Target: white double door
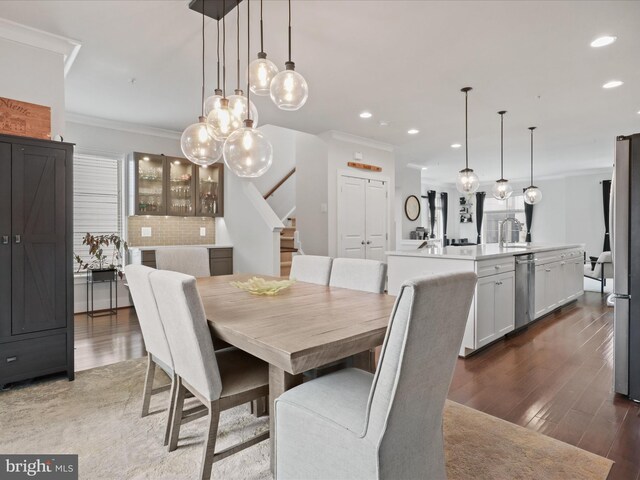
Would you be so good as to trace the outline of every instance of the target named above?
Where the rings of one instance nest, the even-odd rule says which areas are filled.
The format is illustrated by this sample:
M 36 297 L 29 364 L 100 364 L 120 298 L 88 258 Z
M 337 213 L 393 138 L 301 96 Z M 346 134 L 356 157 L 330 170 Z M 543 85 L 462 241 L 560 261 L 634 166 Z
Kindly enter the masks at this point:
M 385 252 L 387 248 L 387 240 L 388 182 L 385 181 L 354 177 L 344 175 L 340 176 L 338 198 L 338 257 L 370 259 L 385 261 Z

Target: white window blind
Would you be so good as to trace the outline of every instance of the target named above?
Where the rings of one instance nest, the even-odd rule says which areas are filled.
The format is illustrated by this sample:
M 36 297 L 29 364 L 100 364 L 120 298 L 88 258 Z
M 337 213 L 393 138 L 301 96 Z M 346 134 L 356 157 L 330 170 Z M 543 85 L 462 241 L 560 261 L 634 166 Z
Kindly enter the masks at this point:
M 524 204 L 524 195 L 512 195 L 511 197 L 503 201 L 487 196 L 484 205 L 484 217 L 482 229 L 482 236 L 484 243 L 498 243 L 498 223 L 502 220 L 508 217 L 516 218 L 524 225 L 525 221 Z M 526 234 L 525 230 L 520 231 L 513 229 L 513 225 L 510 222 L 506 227 L 510 229 L 507 235 L 507 240 L 513 242 L 524 241 Z
M 122 198 L 120 193 L 122 161 L 118 158 L 76 154 L 74 158 L 74 205 L 73 244 L 74 252 L 78 254 L 86 261 L 90 260 L 87 246 L 82 245 L 82 240 L 86 233 L 97 235 L 117 233 L 115 234 L 122 235 Z M 78 268 L 74 260 L 74 270 Z

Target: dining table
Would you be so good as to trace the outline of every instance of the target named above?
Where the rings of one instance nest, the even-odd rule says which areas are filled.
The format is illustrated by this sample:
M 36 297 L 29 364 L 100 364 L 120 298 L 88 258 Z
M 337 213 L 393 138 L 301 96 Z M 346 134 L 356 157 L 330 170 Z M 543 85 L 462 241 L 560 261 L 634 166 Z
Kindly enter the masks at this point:
M 374 370 L 372 350 L 382 344 L 395 300 L 394 296 L 302 282 L 296 282 L 276 295 L 255 295 L 233 286 L 231 282 L 244 282 L 255 276 L 269 280 L 282 280 L 282 278 L 250 274 L 235 274 L 231 275 L 197 278 L 197 285 L 212 335 L 260 359 L 269 364 L 269 385 L 271 469 L 275 469 L 275 399 L 287 390 L 301 384 L 303 379 L 303 373 L 343 359 L 352 357 L 352 366 L 370 371 Z

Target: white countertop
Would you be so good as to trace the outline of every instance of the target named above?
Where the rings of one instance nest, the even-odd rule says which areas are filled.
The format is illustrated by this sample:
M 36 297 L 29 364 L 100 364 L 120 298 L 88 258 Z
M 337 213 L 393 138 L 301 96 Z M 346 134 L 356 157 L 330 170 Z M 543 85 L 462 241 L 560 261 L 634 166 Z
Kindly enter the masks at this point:
M 549 244 L 531 243 L 526 247 L 520 247 L 502 248 L 496 243 L 492 244 L 488 244 L 465 246 L 429 247 L 419 250 L 399 250 L 386 252 L 387 256 L 403 256 L 429 258 L 442 258 L 474 261 L 482 259 L 512 256 L 549 251 L 570 249 L 577 248 L 584 248 L 584 244 Z
M 173 245 L 151 246 L 130 246 L 129 249 L 130 251 L 134 250 L 143 251 L 163 249 L 179 248 L 194 247 L 202 247 L 210 249 L 215 248 L 233 248 L 233 245 L 227 244 L 199 244 L 197 245 Z

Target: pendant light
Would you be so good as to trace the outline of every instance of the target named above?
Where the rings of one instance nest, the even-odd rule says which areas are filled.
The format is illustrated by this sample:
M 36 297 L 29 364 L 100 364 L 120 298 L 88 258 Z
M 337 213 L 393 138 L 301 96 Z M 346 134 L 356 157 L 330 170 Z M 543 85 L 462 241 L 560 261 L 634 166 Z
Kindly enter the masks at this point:
M 500 143 L 501 147 L 500 154 L 500 158 L 501 172 L 500 179 L 496 181 L 492 189 L 492 193 L 494 197 L 499 200 L 505 200 L 509 198 L 513 194 L 513 189 L 509 183 L 508 180 L 504 179 L 504 167 L 503 154 L 504 150 L 503 133 L 503 126 L 504 114 L 508 112 L 505 111 L 499 111 L 500 119 L 501 137 Z
M 239 1 L 236 6 L 237 18 L 237 71 L 237 85 L 233 95 L 229 96 L 229 106 L 233 114 L 241 127 L 243 119 L 247 118 L 247 100 L 242 89 L 240 89 L 240 16 Z M 258 127 L 258 112 L 253 102 L 249 102 L 251 110 L 251 117 L 253 121 L 254 127 Z
M 224 15 L 222 19 L 223 23 L 223 86 L 223 96 L 218 107 L 209 112 L 206 119 L 209 135 L 220 140 L 224 140 L 234 131 L 242 125 L 240 120 L 235 117 L 229 105 L 229 100 L 226 96 L 226 23 Z M 223 0 L 223 11 L 225 11 L 225 1 Z
M 262 0 L 260 0 L 260 45 L 261 49 L 257 56 L 259 57 L 252 61 L 249 66 L 248 73 L 250 89 L 255 94 L 259 96 L 266 96 L 270 94 L 270 85 L 272 80 L 278 73 L 278 68 L 272 61 L 267 59 L 267 55 L 264 51 L 263 42 L 263 9 Z
M 542 200 L 542 193 L 540 189 L 533 184 L 533 134 L 536 127 L 529 127 L 530 132 L 531 156 L 530 164 L 531 168 L 530 186 L 525 189 L 524 194 L 524 200 L 527 204 L 534 205 L 538 203 Z
M 216 50 L 217 60 L 217 82 L 215 90 L 213 95 L 207 97 L 204 103 L 204 115 L 207 116 L 212 110 L 220 107 L 221 101 L 223 97 L 223 92 L 220 88 L 220 25 L 220 20 L 217 20 L 217 40 L 216 44 L 217 48 Z
M 473 170 L 469 168 L 468 155 L 468 92 L 473 89 L 470 87 L 465 87 L 460 90 L 465 94 L 465 168 L 459 172 L 456 182 L 456 187 L 459 192 L 463 194 L 471 194 L 477 191 L 479 187 L 479 181 L 478 177 Z
M 271 166 L 273 157 L 273 149 L 271 144 L 264 134 L 253 127 L 253 122 L 251 118 L 251 109 L 248 109 L 244 125 L 229 135 L 224 144 L 223 154 L 225 163 L 230 170 L 240 177 L 258 177 L 264 174 Z M 248 27 L 247 52 L 247 62 L 249 66 L 250 50 L 250 36 Z M 250 92 L 249 79 L 247 79 L 247 90 L 246 94 L 247 104 L 250 104 Z M 247 0 L 247 24 L 249 27 L 250 13 L 250 0 Z
M 288 60 L 285 64 L 285 70 L 278 73 L 271 82 L 270 87 L 270 95 L 273 102 L 282 110 L 293 111 L 300 109 L 306 103 L 308 96 L 308 86 L 304 77 L 295 71 L 295 64 L 291 59 L 291 0 L 288 0 L 288 7 L 289 22 L 288 29 Z
M 208 128 L 204 115 L 205 66 L 205 47 L 204 24 L 204 12 L 202 18 L 202 79 L 201 102 L 201 115 L 199 118 L 199 122 L 191 125 L 185 129 L 181 137 L 181 149 L 186 158 L 192 162 L 199 165 L 210 165 L 216 162 L 221 156 L 223 147 L 222 142 L 214 138 L 209 135 Z

